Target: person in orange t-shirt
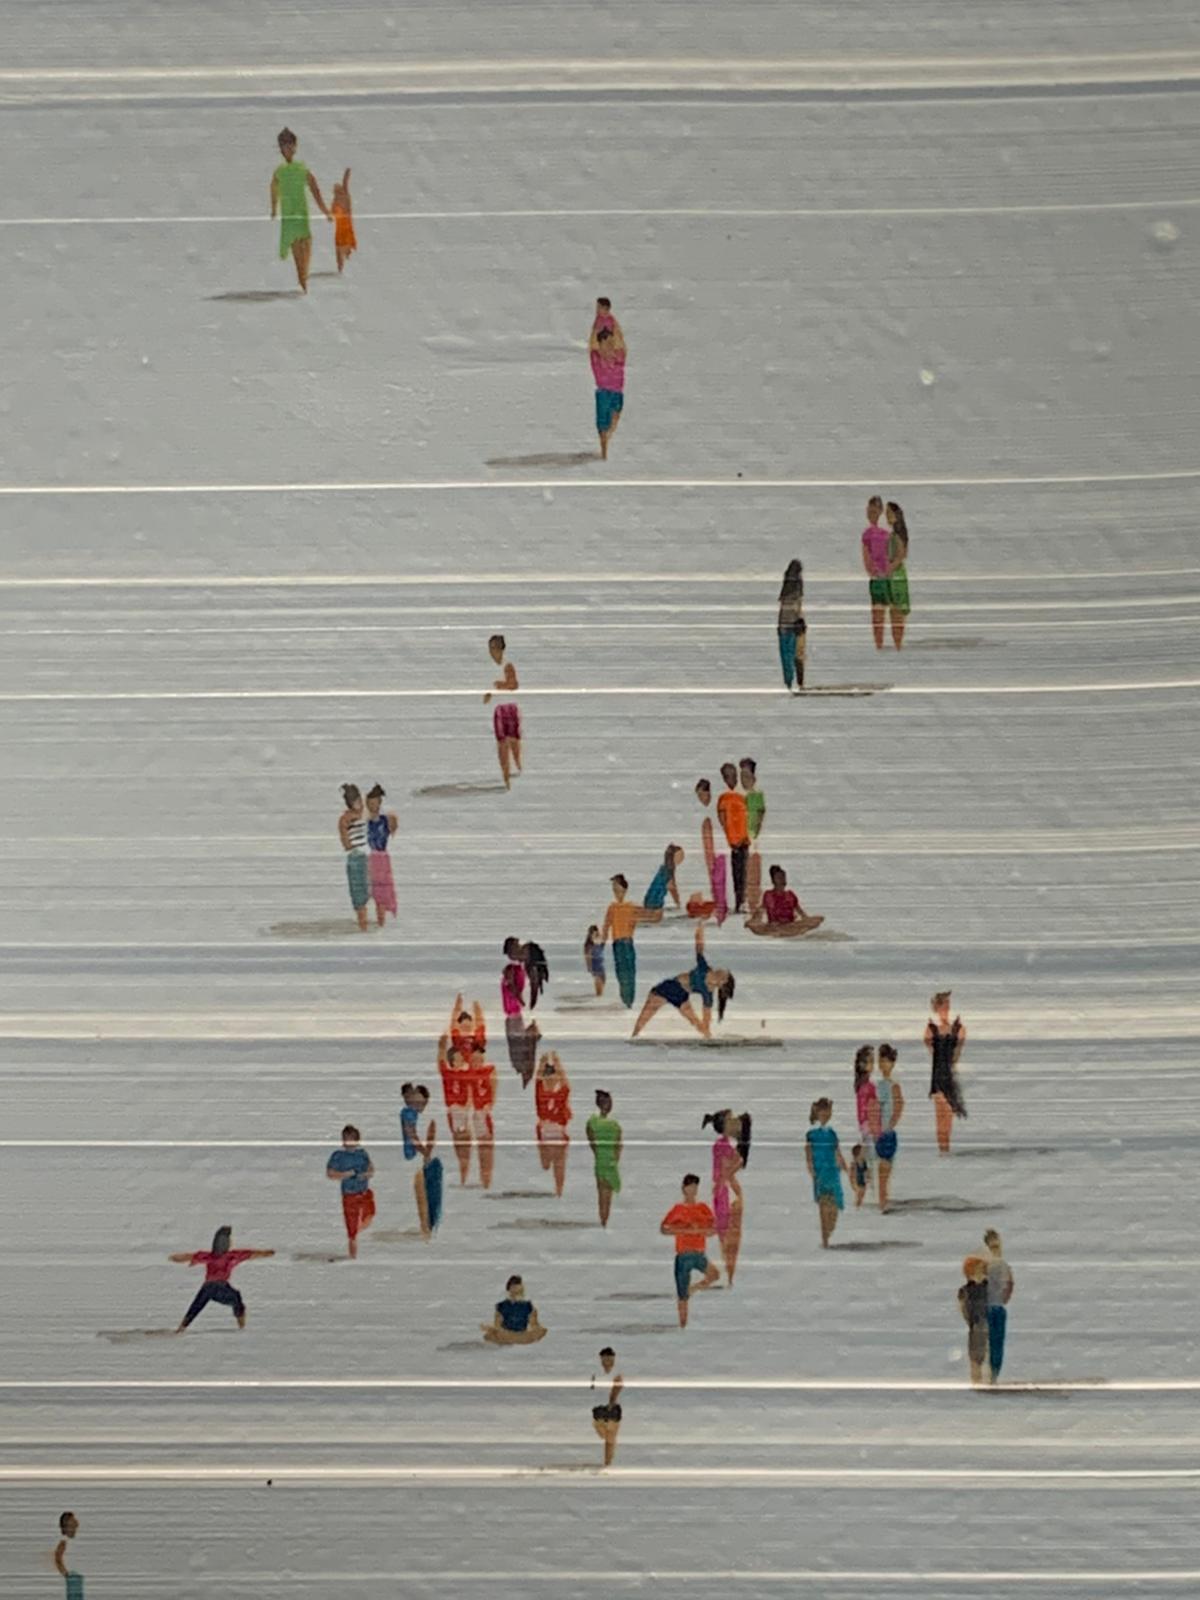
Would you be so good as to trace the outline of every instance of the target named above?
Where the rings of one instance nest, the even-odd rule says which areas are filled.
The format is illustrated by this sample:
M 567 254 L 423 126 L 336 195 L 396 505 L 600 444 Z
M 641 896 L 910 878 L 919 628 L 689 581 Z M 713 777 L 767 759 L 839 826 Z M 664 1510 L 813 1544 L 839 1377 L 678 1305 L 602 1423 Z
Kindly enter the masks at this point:
M 690 1294 L 711 1288 L 719 1276 L 719 1269 L 709 1262 L 706 1252 L 706 1239 L 717 1232 L 715 1215 L 707 1204 L 698 1200 L 700 1176 L 689 1173 L 684 1176 L 682 1183 L 682 1202 L 675 1205 L 664 1218 L 660 1226 L 660 1234 L 675 1237 L 676 1249 L 674 1269 L 680 1329 L 687 1327 Z M 690 1277 L 697 1271 L 704 1275 L 693 1291 Z
M 750 844 L 748 810 L 745 797 L 738 789 L 738 769 L 733 763 L 724 763 L 720 770 L 726 786 L 717 803 L 717 813 L 730 849 L 732 879 L 736 913 L 744 913 L 746 909 L 747 872 Z

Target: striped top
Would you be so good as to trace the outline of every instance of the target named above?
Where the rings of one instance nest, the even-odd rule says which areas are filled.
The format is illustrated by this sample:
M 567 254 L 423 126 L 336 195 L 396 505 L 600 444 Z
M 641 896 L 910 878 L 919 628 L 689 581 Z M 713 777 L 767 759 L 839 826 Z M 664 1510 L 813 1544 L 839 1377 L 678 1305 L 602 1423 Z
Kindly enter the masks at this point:
M 364 853 L 367 847 L 368 827 L 367 817 L 352 819 L 347 825 L 346 834 L 349 841 L 350 853 Z

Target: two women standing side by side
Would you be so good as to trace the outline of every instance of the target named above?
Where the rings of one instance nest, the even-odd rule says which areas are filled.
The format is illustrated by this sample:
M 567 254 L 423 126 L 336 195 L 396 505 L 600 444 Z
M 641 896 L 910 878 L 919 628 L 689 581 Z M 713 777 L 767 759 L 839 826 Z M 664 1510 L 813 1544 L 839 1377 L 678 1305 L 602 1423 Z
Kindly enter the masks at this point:
M 349 893 L 360 931 L 368 930 L 368 902 L 374 899 L 378 926 L 384 926 L 387 914 L 397 915 L 398 907 L 388 848 L 389 839 L 398 829 L 397 815 L 381 810 L 385 792 L 380 784 L 373 785 L 365 803 L 358 785 L 347 783 L 342 785 L 344 808 L 338 823 L 339 840 L 345 853 Z

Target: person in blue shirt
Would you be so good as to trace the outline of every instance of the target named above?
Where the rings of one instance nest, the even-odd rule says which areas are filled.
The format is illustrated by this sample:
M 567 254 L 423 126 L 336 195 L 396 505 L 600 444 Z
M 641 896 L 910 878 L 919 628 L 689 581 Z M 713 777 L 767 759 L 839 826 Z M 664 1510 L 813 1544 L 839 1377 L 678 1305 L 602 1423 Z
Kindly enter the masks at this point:
M 728 969 L 711 967 L 706 959 L 703 924 L 697 926 L 695 937 L 695 964 L 690 970 L 664 980 L 652 988 L 635 1023 L 632 1037 L 638 1037 L 656 1013 L 666 1004 L 672 1005 L 705 1038 L 711 1037 L 711 1016 L 714 998 L 717 1002 L 718 1020 L 723 1020 L 726 1009 L 735 992 L 735 978 Z M 697 1015 L 690 1000 L 694 994 L 700 1001 L 701 1015 Z
M 340 1182 L 343 1214 L 347 1234 L 349 1258 L 357 1259 L 357 1235 L 370 1225 L 375 1215 L 375 1201 L 370 1185 L 374 1167 L 367 1152 L 361 1147 L 359 1130 L 351 1124 L 342 1129 L 342 1145 L 329 1156 L 326 1172 L 327 1179 Z
M 428 1241 L 439 1226 L 442 1213 L 443 1187 L 443 1163 L 435 1153 L 437 1135 L 436 1122 L 431 1119 L 422 1135 L 420 1119 L 428 1107 L 430 1096 L 427 1087 L 409 1082 L 402 1085 L 403 1109 L 399 1112 L 405 1161 L 413 1161 L 420 1155 L 422 1163 L 414 1178 L 414 1194 L 422 1236 Z
M 643 906 L 647 914 L 641 920 L 648 922 L 658 922 L 662 920 L 668 892 L 676 908 L 680 909 L 682 904 L 676 881 L 676 868 L 685 858 L 685 850 L 680 846 L 671 842 L 666 848 L 662 865 L 658 869 L 644 896 Z
M 493 1323 L 480 1325 L 485 1341 L 502 1345 L 530 1344 L 538 1342 L 545 1337 L 548 1330 L 540 1324 L 537 1308 L 527 1299 L 522 1277 L 513 1274 L 506 1282 L 506 1298 L 496 1304 Z

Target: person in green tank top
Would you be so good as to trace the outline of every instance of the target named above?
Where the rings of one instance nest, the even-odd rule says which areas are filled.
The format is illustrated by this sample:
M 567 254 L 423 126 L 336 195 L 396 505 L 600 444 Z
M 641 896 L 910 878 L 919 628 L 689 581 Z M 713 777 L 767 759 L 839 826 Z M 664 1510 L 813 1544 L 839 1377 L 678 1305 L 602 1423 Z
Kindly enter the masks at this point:
M 294 261 L 301 292 L 306 294 L 312 245 L 306 194 L 311 193 L 318 207 L 327 220 L 333 220 L 314 176 L 303 163 L 295 160 L 297 137 L 290 129 L 286 128 L 278 136 L 279 148 L 284 160 L 273 174 L 270 191 L 272 221 L 278 212 L 281 216 L 280 259 L 285 259 L 290 252 Z
M 613 1197 L 621 1188 L 619 1165 L 623 1147 L 623 1135 L 621 1126 L 612 1116 L 613 1100 L 610 1094 L 602 1089 L 595 1092 L 597 1112 L 587 1120 L 586 1133 L 594 1158 L 594 1173 L 597 1190 L 600 1224 L 606 1228 L 609 1219 Z

